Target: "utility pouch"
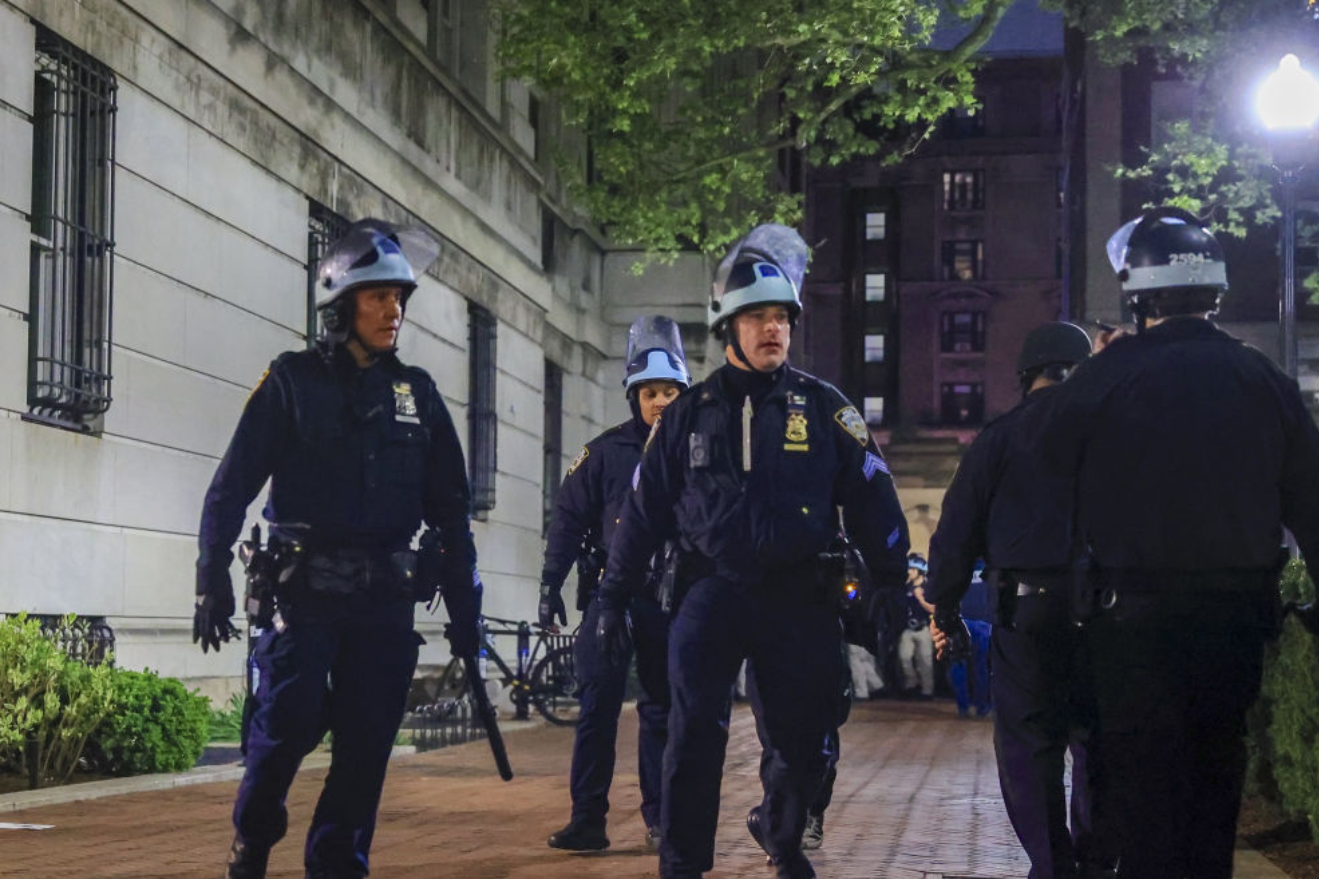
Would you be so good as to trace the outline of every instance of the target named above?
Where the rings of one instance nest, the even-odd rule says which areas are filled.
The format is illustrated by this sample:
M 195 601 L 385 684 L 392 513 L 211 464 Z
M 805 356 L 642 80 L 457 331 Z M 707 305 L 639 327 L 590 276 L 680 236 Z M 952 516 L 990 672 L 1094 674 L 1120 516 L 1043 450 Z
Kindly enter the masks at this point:
M 330 596 L 346 596 L 364 593 L 370 585 L 370 565 L 366 556 L 340 554 L 332 555 L 310 554 L 305 563 L 305 587 L 310 594 Z
M 1008 630 L 1012 629 L 1015 621 L 1018 599 L 1018 579 L 1008 571 L 985 571 L 985 580 L 991 584 L 996 590 L 995 624 Z
M 389 562 L 391 581 L 398 597 L 416 601 L 429 601 L 434 594 L 434 589 L 424 590 L 427 594 L 421 596 L 422 588 L 419 581 L 417 553 L 409 548 L 389 554 Z
M 600 583 L 607 555 L 603 549 L 583 546 L 576 564 L 577 576 L 576 609 L 583 612 L 589 607 L 594 594 Z
M 655 598 L 664 614 L 672 614 L 677 606 L 677 583 L 680 553 L 674 543 L 668 542 L 658 555 L 658 567 L 654 574 Z
M 1072 607 L 1072 620 L 1078 624 L 1083 625 L 1093 620 L 1100 610 L 1100 596 L 1103 587 L 1098 566 L 1088 549 L 1078 560 L 1073 570 Z M 1116 593 L 1112 594 L 1116 601 Z

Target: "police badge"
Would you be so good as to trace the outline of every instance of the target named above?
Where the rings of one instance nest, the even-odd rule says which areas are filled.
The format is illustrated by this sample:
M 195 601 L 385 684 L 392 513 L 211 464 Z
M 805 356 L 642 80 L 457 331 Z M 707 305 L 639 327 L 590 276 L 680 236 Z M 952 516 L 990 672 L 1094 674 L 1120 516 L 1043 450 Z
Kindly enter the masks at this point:
M 419 424 L 420 420 L 417 415 L 417 408 L 416 401 L 413 395 L 410 383 L 404 382 L 393 382 L 395 413 L 395 420 L 408 423 Z

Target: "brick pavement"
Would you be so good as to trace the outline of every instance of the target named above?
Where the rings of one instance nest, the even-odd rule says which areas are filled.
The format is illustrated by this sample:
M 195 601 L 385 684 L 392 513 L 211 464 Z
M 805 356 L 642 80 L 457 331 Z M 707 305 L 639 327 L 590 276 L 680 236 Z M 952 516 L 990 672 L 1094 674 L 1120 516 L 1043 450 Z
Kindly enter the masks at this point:
M 499 783 L 484 742 L 398 759 L 391 767 L 376 837 L 372 876 L 378 879 L 629 879 L 656 875 L 656 857 L 643 852 L 635 768 L 635 714 L 628 711 L 622 724 L 619 768 L 609 829 L 614 848 L 603 854 L 577 855 L 549 850 L 543 842 L 568 816 L 567 773 L 572 731 L 544 726 L 509 734 L 507 742 L 517 776 L 510 784 Z M 940 877 L 1025 877 L 1029 869 L 1003 813 L 992 752 L 990 723 L 957 719 L 949 704 L 859 703 L 844 731 L 840 774 L 826 822 L 825 848 L 813 857 L 822 879 L 936 879 Z M 229 781 L 9 812 L 2 820 L 57 825 L 48 832 L 0 832 L 0 876 L 22 879 L 113 879 L 117 877 L 216 879 L 232 833 L 228 819 L 236 782 Z M 741 707 L 734 716 L 724 782 L 715 879 L 772 877 L 744 827 L 745 812 L 759 800 L 758 745 L 749 712 Z M 274 852 L 269 879 L 301 878 L 301 842 L 325 769 L 302 772 L 290 796 L 292 834 Z

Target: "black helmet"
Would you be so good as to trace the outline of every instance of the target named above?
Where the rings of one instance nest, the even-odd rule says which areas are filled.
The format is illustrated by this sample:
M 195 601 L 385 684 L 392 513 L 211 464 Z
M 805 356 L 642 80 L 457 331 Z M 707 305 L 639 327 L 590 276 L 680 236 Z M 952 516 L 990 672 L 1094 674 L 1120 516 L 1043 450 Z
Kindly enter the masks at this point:
M 1073 366 L 1087 358 L 1092 352 L 1091 340 L 1085 331 L 1077 325 L 1065 322 L 1052 322 L 1037 327 L 1029 333 L 1020 351 L 1017 362 L 1017 373 L 1022 374 L 1053 365 Z
M 1107 246 L 1108 257 L 1122 284 L 1123 291 L 1134 302 L 1165 290 L 1179 288 L 1201 288 L 1222 291 L 1227 289 L 1226 264 L 1221 246 L 1199 219 L 1185 210 L 1161 206 L 1122 226 L 1109 240 Z

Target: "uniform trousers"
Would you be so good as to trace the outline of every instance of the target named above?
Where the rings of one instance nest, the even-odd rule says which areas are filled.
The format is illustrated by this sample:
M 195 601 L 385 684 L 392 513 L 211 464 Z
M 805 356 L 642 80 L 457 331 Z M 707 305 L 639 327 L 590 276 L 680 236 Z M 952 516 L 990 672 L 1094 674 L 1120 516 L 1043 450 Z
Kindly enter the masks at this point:
M 1115 610 L 1103 612 L 1092 625 L 1091 639 L 1104 761 L 1103 772 L 1111 789 L 1120 853 L 1119 879 L 1231 879 L 1235 832 L 1246 766 L 1245 715 L 1260 691 L 1265 630 L 1259 615 L 1261 599 L 1227 593 L 1201 592 L 1174 602 L 1154 596 L 1124 596 L 1119 592 Z
M 1105 831 L 1106 811 L 1103 806 L 1100 743 L 1095 734 L 1096 718 L 1086 630 L 1073 626 L 1070 615 L 1070 588 L 1064 584 L 1055 591 L 1019 597 L 1011 623 L 995 625 L 992 637 L 992 688 L 995 706 L 994 742 L 1005 807 L 1018 837 L 1031 862 L 1030 879 L 1059 879 L 1076 875 L 1078 861 L 1111 868 L 1115 858 L 1111 835 Z M 1070 815 L 1064 783 L 1065 754 L 1069 749 L 1072 757 Z
M 839 682 L 845 670 L 837 610 L 818 591 L 801 583 L 736 583 L 715 575 L 696 581 L 686 593 L 670 628 L 669 670 L 672 698 L 669 725 L 670 745 L 664 756 L 660 874 L 668 879 L 695 877 L 712 868 L 723 764 L 728 737 L 728 699 L 743 658 L 749 659 L 756 681 L 751 703 L 774 759 L 763 762 L 761 820 L 768 854 L 778 858 L 798 852 L 808 808 L 818 793 L 828 760 L 822 745 L 838 723 Z
M 596 632 L 599 605 L 592 600 L 586 609 L 574 649 L 580 704 L 580 722 L 576 725 L 570 779 L 573 824 L 604 827 L 609 793 L 615 767 L 618 724 L 624 700 L 630 659 L 612 665 L 601 655 Z M 628 611 L 641 691 L 636 702 L 639 720 L 638 761 L 642 815 L 647 827 L 658 827 L 660 820 L 662 758 L 668 738 L 669 689 L 667 666 L 668 619 L 654 598 L 633 598 Z
M 306 595 L 280 606 L 285 630 L 266 630 L 252 654 L 260 676 L 247 740 L 246 767 L 232 815 L 238 835 L 250 848 L 268 849 L 283 837 L 287 829 L 286 795 L 303 757 L 317 746 L 327 729 L 332 735 L 331 765 L 306 840 L 304 859 L 308 869 L 329 869 L 337 876 L 365 876 L 383 782 L 415 670 L 421 638 L 413 629 L 413 601 L 355 596 Z

